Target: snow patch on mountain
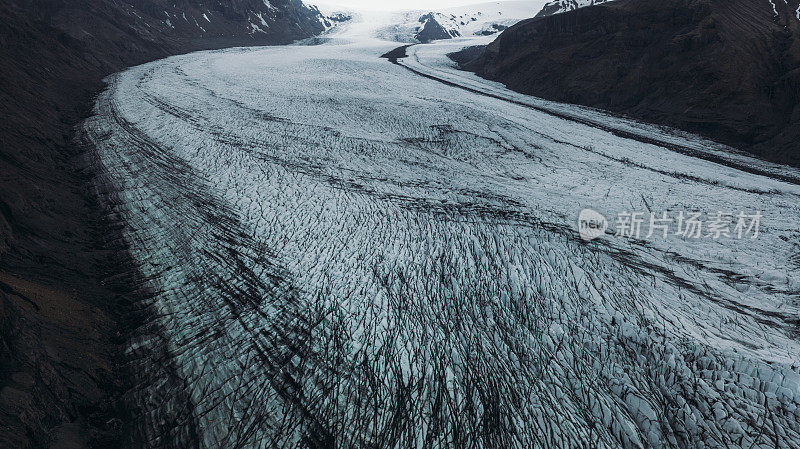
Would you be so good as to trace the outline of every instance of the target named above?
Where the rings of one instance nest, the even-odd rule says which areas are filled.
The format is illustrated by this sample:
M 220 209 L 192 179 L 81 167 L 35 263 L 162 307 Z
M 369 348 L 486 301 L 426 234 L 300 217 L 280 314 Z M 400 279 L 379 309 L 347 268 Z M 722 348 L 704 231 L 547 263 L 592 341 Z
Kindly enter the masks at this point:
M 580 8 L 608 2 L 613 0 L 555 0 L 547 3 L 537 15 L 537 17 L 540 17 L 552 15 L 570 11 Z
M 773 0 L 769 0 L 771 6 L 773 11 L 774 15 L 777 16 L 779 15 L 777 9 L 777 8 Z
M 337 5 L 321 4 L 315 4 L 310 6 L 311 9 L 317 11 L 319 14 L 319 20 L 325 29 L 327 31 L 345 23 L 352 22 L 354 17 L 358 16 L 358 13 L 353 10 L 347 8 L 343 8 Z

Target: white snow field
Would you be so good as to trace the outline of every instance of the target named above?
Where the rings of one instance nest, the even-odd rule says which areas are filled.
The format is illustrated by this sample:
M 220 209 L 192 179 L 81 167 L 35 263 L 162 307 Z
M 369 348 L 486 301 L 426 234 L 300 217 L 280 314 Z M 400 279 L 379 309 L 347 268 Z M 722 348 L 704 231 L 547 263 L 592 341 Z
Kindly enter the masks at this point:
M 478 3 L 463 6 L 440 9 L 402 11 L 392 14 L 390 19 L 385 21 L 385 25 L 375 30 L 375 35 L 384 39 L 408 43 L 419 43 L 414 36 L 422 29 L 423 25 L 421 18 L 430 13 L 445 30 L 455 36 L 465 36 L 490 35 L 498 33 L 503 29 L 511 26 L 522 20 L 533 17 L 542 9 L 547 0 L 516 0 L 510 1 Z
M 140 311 L 146 318 L 129 350 L 139 384 L 131 395 L 140 412 L 135 429 L 149 447 L 257 448 L 435 448 L 800 447 L 800 229 L 800 176 L 792 169 L 759 162 L 710 142 L 584 109 L 526 97 L 452 68 L 444 53 L 481 39 L 413 46 L 399 65 L 378 57 L 398 45 L 371 37 L 382 24 L 372 21 L 344 26 L 324 45 L 230 49 L 168 58 L 113 75 L 83 131 L 96 150 L 94 163 L 112 215 L 123 224 L 124 239 L 142 271 Z M 625 211 L 676 215 L 682 211 L 763 213 L 758 238 L 615 237 L 617 215 Z M 577 216 L 586 207 L 606 214 L 611 228 L 598 239 L 587 243 L 577 236 Z

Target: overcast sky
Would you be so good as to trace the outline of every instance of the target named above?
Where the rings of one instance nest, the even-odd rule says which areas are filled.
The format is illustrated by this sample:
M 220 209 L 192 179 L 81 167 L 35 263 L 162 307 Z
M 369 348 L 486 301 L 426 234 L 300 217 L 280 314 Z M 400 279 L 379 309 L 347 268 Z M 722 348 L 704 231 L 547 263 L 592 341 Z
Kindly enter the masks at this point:
M 316 2 L 313 0 L 305 0 L 305 4 L 338 5 L 355 9 L 368 10 L 397 10 L 420 9 L 437 9 L 479 3 L 485 3 L 487 0 L 393 0 L 328 0 L 320 2 Z

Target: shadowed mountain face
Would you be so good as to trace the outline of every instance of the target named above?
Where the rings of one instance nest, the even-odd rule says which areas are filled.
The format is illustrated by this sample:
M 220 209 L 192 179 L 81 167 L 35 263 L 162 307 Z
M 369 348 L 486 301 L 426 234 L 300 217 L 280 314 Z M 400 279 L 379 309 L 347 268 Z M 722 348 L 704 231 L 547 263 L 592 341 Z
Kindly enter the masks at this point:
M 322 30 L 318 12 L 295 0 L 190 1 L 186 0 L 6 0 L 0 3 L 0 212 L 0 447 L 119 447 L 120 432 L 112 400 L 123 384 L 119 371 L 113 367 L 117 343 L 122 342 L 124 305 L 116 299 L 130 282 L 118 272 L 123 265 L 118 252 L 108 248 L 119 245 L 87 187 L 86 175 L 79 169 L 81 154 L 72 141 L 74 125 L 90 113 L 92 95 L 102 87 L 102 77 L 129 66 L 183 52 L 237 45 L 283 43 L 312 35 Z
M 171 52 L 225 45 L 266 44 L 285 43 L 317 33 L 322 29 L 318 12 L 303 5 L 300 0 L 279 0 L 268 2 L 261 0 L 232 0 L 221 2 L 194 0 L 130 0 L 121 2 L 90 0 L 67 1 L 63 0 L 43 0 L 40 14 L 51 23 L 71 36 L 86 43 L 91 47 L 103 48 L 98 39 L 105 38 L 126 50 L 125 39 L 153 41 Z
M 800 14 L 797 1 L 703 0 L 620 0 L 561 14 L 524 21 L 509 29 L 477 56 L 473 50 L 457 57 L 464 67 L 488 78 L 502 82 L 515 90 L 549 99 L 597 107 L 688 130 L 743 148 L 768 159 L 794 164 L 800 164 Z

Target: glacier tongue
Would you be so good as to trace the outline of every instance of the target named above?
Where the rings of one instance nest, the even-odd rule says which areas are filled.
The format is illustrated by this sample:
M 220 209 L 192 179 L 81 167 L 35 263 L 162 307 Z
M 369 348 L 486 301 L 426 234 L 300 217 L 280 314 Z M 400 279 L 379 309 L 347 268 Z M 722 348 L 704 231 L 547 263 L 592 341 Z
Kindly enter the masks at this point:
M 771 447 L 800 445 L 800 382 L 797 331 L 799 185 L 740 171 L 500 99 L 422 77 L 378 57 L 396 45 L 350 34 L 328 45 L 240 49 L 190 54 L 136 67 L 112 77 L 85 129 L 111 212 L 125 223 L 126 240 L 145 277 L 148 296 L 141 303 L 149 317 L 129 352 L 142 381 L 132 398 L 142 411 L 136 429 L 152 445 L 182 447 L 474 447 L 497 448 L 564 447 Z M 759 240 L 630 240 L 608 234 L 589 244 L 579 239 L 573 221 L 588 206 L 611 217 L 624 210 L 762 210 L 765 217 Z M 597 120 L 615 120 L 594 111 Z

